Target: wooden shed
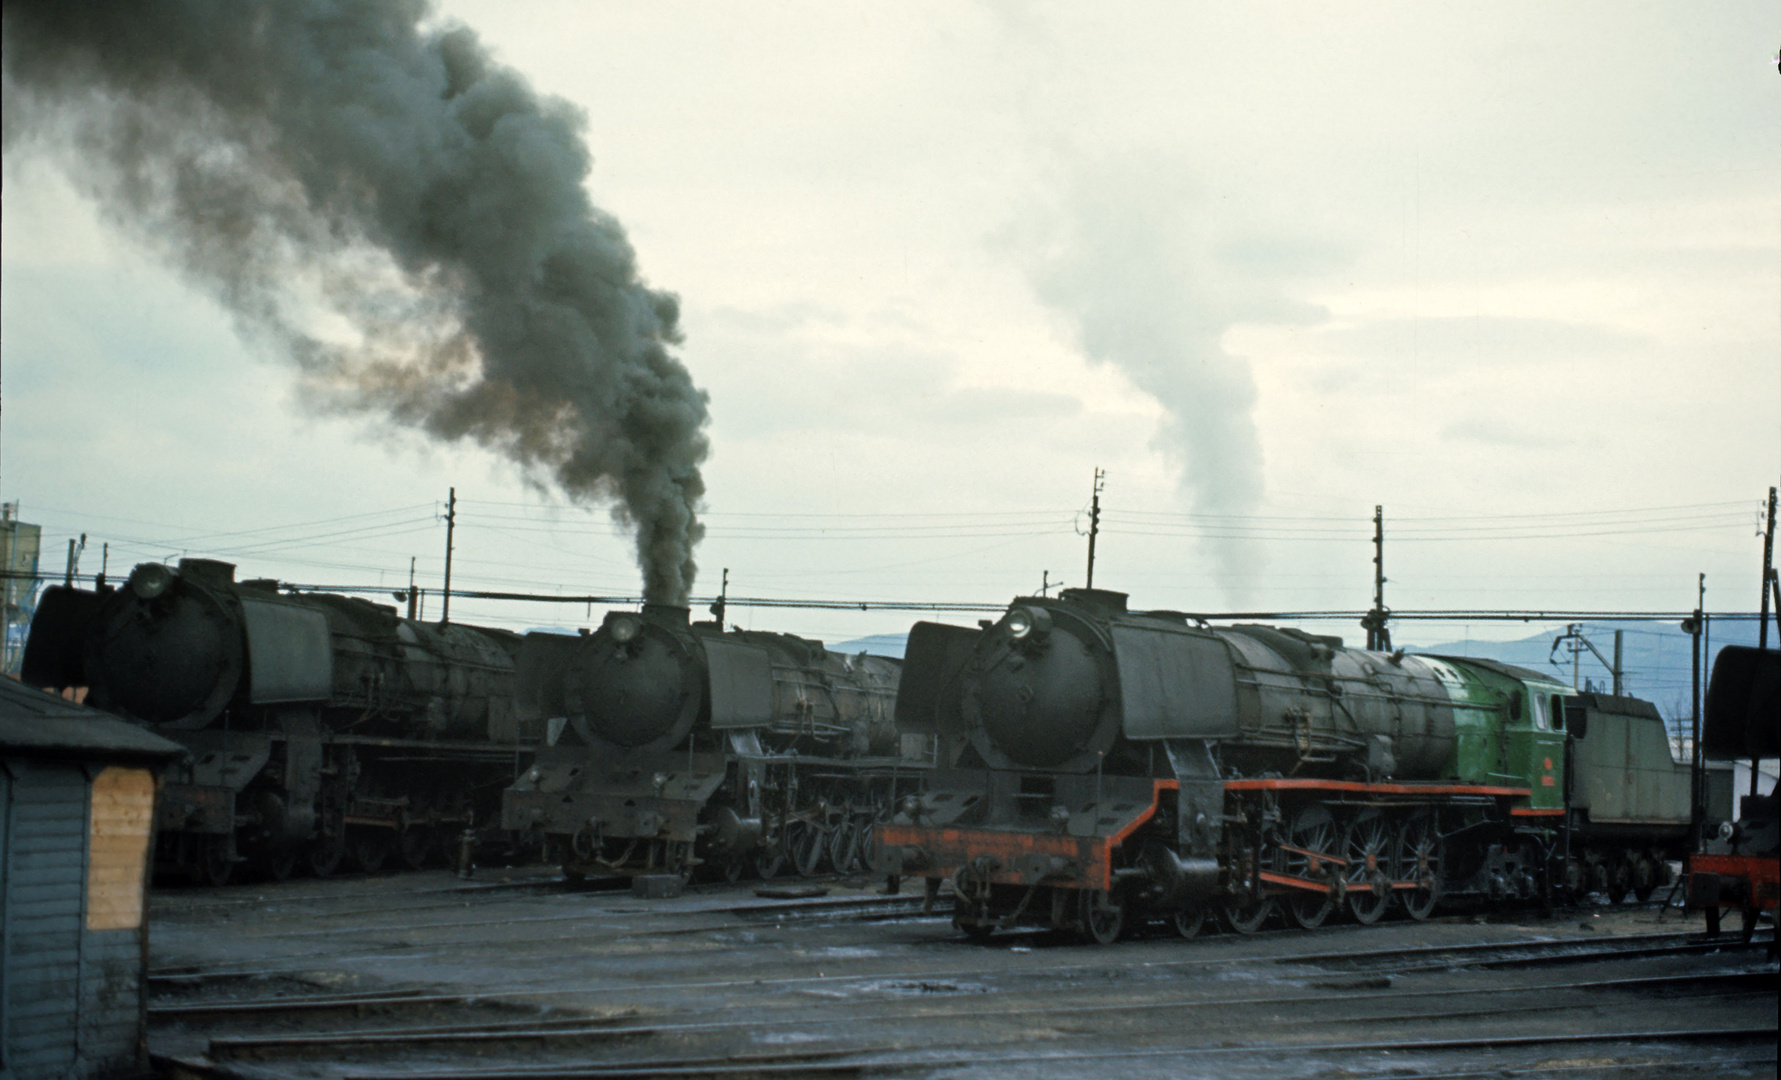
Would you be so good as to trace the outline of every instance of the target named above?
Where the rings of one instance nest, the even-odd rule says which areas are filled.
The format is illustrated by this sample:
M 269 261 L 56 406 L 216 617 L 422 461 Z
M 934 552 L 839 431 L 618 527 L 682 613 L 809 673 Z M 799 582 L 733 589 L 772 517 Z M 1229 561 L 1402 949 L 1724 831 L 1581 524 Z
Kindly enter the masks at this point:
M 21 1080 L 132 1076 L 147 1072 L 143 984 L 147 945 L 145 905 L 157 771 L 185 751 L 178 745 L 139 727 L 0 677 L 0 1079 Z

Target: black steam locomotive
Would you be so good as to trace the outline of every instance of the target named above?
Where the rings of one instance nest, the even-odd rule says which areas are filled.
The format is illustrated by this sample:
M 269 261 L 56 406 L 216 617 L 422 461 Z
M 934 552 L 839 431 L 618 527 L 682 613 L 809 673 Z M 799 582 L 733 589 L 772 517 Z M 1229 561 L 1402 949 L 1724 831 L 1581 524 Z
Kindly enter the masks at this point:
M 1744 941 L 1750 941 L 1763 911 L 1772 919 L 1781 901 L 1781 811 L 1775 790 L 1763 795 L 1757 788 L 1762 760 L 1781 756 L 1781 650 L 1728 645 L 1719 654 L 1711 675 L 1702 730 L 1702 751 L 1705 758 L 1723 761 L 1748 758 L 1753 787 L 1740 797 L 1739 820 L 1723 822 L 1716 837 L 1688 857 L 1686 902 L 1690 908 L 1704 910 L 1709 934 L 1719 933 L 1724 911 L 1740 911 Z
M 1316 927 L 1337 911 L 1370 923 L 1395 908 L 1421 920 L 1445 898 L 1523 899 L 1564 889 L 1646 897 L 1668 878 L 1668 862 L 1687 852 L 1690 822 L 1689 768 L 1673 761 L 1658 713 L 1637 699 L 1579 694 L 1541 674 L 1489 661 L 1353 650 L 1336 638 L 1253 624 L 1214 628 L 1176 612 L 1129 613 L 1123 593 L 1075 588 L 1059 596 L 1019 598 L 999 621 L 975 629 L 920 622 L 911 632 L 895 715 L 903 733 L 940 739 L 940 760 L 927 789 L 880 830 L 880 873 L 954 884 L 956 925 L 975 935 L 1023 922 L 1079 930 L 1104 943 L 1141 918 L 1162 917 L 1191 937 L 1214 909 L 1238 932 L 1253 932 L 1279 911 L 1300 927 Z
M 393 854 L 412 867 L 421 865 L 467 825 L 493 817 L 501 788 L 529 764 L 537 733 L 519 720 L 511 704 L 518 636 L 505 631 L 400 618 L 393 607 L 347 597 L 281 592 L 273 580 L 234 581 L 231 563 L 185 558 L 176 566 L 140 563 L 121 589 L 48 588 L 35 614 L 23 661 L 24 682 L 58 691 L 84 689 L 87 703 L 146 725 L 186 746 L 190 754 L 168 777 L 157 804 L 157 864 L 211 884 L 225 883 L 244 860 L 275 879 L 299 866 L 326 876 L 348 858 L 359 869 L 376 870 Z
M 734 880 L 749 871 L 768 878 L 785 871 L 813 874 L 828 866 L 843 872 L 872 865 L 876 826 L 903 793 L 915 790 L 931 759 L 927 738 L 899 739 L 892 715 L 900 661 L 870 655 L 833 653 L 819 642 L 783 634 L 722 629 L 718 621 L 691 623 L 685 607 L 646 605 L 641 612 L 611 612 L 597 630 L 580 638 L 540 633 L 528 634 L 520 651 L 517 699 L 521 715 L 546 724 L 546 742 L 532 767 L 506 792 L 502 822 L 507 829 L 542 835 L 570 879 L 651 874 L 686 878 L 703 865 Z

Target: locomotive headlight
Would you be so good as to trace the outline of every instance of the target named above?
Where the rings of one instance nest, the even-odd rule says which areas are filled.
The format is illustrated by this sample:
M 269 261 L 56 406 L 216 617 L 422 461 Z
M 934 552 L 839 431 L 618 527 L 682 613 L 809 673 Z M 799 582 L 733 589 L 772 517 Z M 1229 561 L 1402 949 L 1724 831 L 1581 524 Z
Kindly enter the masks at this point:
M 628 643 L 637 637 L 641 628 L 640 622 L 634 617 L 627 615 L 619 615 L 610 620 L 609 631 L 614 641 L 622 645 Z
M 166 592 L 172 585 L 174 578 L 173 571 L 161 563 L 143 563 L 135 567 L 128 578 L 128 587 L 142 600 L 152 600 Z
M 1041 609 L 1022 606 L 1015 608 L 1005 617 L 1004 625 L 1010 637 L 1018 641 L 1045 634 L 1050 629 L 1051 621 L 1049 613 Z

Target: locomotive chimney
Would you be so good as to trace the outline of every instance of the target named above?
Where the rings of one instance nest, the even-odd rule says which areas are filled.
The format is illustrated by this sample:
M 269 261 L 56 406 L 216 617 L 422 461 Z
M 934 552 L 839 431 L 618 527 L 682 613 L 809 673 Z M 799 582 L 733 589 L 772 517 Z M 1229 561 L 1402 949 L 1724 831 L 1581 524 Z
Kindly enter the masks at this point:
M 671 627 L 685 628 L 690 624 L 690 608 L 686 606 L 665 604 L 646 603 L 641 610 L 644 618 L 654 623 Z

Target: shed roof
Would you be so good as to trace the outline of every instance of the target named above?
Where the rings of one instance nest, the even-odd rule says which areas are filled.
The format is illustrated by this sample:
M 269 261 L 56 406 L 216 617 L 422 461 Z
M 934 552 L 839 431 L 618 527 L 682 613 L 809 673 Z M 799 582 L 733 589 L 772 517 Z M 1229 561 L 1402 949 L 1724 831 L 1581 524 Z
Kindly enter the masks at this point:
M 145 729 L 99 711 L 25 685 L 13 679 L 0 677 L 0 752 L 36 756 L 78 756 L 170 759 L 184 754 L 184 747 Z

